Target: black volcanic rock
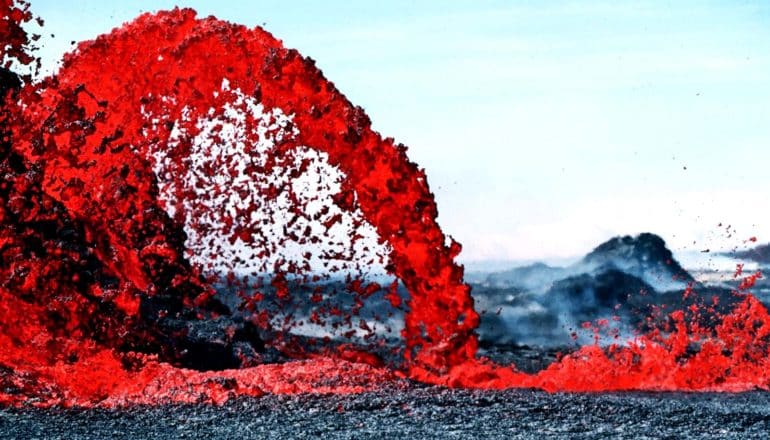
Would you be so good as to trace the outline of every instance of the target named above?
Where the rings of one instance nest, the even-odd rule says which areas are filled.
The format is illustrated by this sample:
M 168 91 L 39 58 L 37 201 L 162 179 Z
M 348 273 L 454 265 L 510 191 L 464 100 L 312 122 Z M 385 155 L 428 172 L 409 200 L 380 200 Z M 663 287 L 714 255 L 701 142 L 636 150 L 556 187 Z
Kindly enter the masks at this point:
M 557 307 L 579 319 L 593 319 L 604 313 L 613 310 L 615 306 L 625 304 L 629 297 L 636 296 L 652 295 L 656 294 L 655 289 L 641 279 L 637 277 L 613 268 L 608 268 L 595 275 L 589 274 L 583 274 L 567 278 L 556 282 L 547 293 L 549 307 Z
M 627 236 L 613 238 L 600 245 L 584 257 L 577 266 L 588 272 L 607 267 L 613 267 L 620 271 L 639 278 L 659 291 L 680 289 L 695 281 L 691 275 L 677 262 L 661 237 L 651 233 L 642 233 L 635 237 Z
M 196 404 L 118 407 L 109 409 L 53 408 L 0 408 L 0 437 L 10 439 L 71 439 L 96 438 L 177 440 L 183 438 L 231 439 L 235 437 L 274 439 L 307 438 L 345 439 L 360 438 L 417 440 L 443 438 L 483 439 L 496 438 L 531 438 L 574 439 L 601 438 L 762 439 L 770 430 L 770 393 L 763 391 L 739 393 L 665 393 L 635 392 L 596 393 L 552 393 L 529 389 L 477 390 L 428 386 L 405 380 L 360 393 L 332 394 L 266 395 L 261 397 L 232 399 L 221 405 Z M 565 349 L 543 350 L 522 346 L 483 352 L 502 364 L 513 362 L 524 371 L 539 370 L 564 353 Z

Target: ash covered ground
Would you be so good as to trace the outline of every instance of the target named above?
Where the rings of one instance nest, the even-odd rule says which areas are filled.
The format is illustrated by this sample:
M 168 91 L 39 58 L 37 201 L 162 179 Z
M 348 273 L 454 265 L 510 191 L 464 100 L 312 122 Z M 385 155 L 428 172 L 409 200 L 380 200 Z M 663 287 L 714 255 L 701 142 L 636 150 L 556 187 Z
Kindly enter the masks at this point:
M 530 390 L 488 391 L 454 390 L 404 383 L 394 387 L 357 395 L 329 396 L 318 395 L 270 396 L 230 401 L 223 406 L 199 405 L 140 407 L 127 410 L 0 409 L 0 433 L 5 438 L 46 439 L 126 438 L 209 438 L 213 439 L 258 438 L 478 438 L 766 438 L 770 428 L 770 393 L 756 392 L 737 394 L 621 393 L 591 394 L 552 394 Z

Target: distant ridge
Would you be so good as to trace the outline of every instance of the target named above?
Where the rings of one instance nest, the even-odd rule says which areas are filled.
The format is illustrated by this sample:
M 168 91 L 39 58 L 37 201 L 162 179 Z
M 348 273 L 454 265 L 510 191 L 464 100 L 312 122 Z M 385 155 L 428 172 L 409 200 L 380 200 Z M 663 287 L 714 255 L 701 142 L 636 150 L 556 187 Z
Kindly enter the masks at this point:
M 553 283 L 566 278 L 579 276 L 585 274 L 595 276 L 611 270 L 619 271 L 637 278 L 659 292 L 683 288 L 694 280 L 675 258 L 663 239 L 658 235 L 648 232 L 633 236 L 629 235 L 614 237 L 599 245 L 577 262 L 566 267 L 555 267 L 541 263 L 537 263 L 488 274 L 483 283 L 492 287 L 510 287 L 514 286 L 531 291 L 543 292 L 549 289 Z
M 762 264 L 770 264 L 770 243 L 766 244 L 763 244 L 747 250 L 724 253 L 723 255 L 739 259 L 750 260 Z

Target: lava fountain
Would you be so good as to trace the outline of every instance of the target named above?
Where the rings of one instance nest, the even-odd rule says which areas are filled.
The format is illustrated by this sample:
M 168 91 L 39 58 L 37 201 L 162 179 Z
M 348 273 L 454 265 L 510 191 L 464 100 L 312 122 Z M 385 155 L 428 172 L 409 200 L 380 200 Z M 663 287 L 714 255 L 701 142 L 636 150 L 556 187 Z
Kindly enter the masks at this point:
M 33 19 L 25 3 L 2 0 L 3 79 L 0 234 L 0 402 L 16 405 L 119 405 L 133 403 L 222 401 L 237 395 L 308 392 L 358 392 L 399 376 L 446 386 L 489 388 L 530 387 L 563 391 L 646 390 L 742 390 L 768 387 L 767 363 L 770 317 L 758 300 L 743 292 L 741 303 L 715 326 L 701 326 L 698 316 L 712 312 L 701 306 L 670 313 L 669 326 L 610 347 L 586 346 L 532 376 L 476 357 L 478 318 L 462 268 L 454 260 L 462 248 L 438 227 L 436 204 L 423 170 L 408 160 L 406 147 L 374 132 L 364 111 L 350 103 L 313 63 L 260 28 L 250 29 L 182 9 L 142 15 L 108 34 L 80 43 L 54 75 L 37 82 L 10 74 L 9 67 L 35 63 L 22 24 Z M 379 351 L 396 336 L 396 361 L 386 361 Z M 206 330 L 221 344 L 200 345 L 194 336 Z M 401 331 L 388 328 L 390 318 L 404 316 Z M 299 337 L 294 330 L 310 328 L 328 333 Z M 270 362 L 269 350 L 282 356 L 282 362 Z M 378 276 L 365 274 L 371 267 L 380 267 Z

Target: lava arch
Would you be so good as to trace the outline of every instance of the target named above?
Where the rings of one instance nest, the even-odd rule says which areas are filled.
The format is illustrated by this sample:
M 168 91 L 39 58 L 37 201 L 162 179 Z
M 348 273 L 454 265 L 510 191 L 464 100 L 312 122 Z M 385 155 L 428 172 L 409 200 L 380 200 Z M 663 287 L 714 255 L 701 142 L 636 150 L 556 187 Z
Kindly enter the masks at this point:
M 423 170 L 407 159 L 405 147 L 374 132 L 363 109 L 353 106 L 315 66 L 312 60 L 282 46 L 281 42 L 260 28 L 251 29 L 210 18 L 198 19 L 191 9 L 176 10 L 140 16 L 134 21 L 95 40 L 81 43 L 64 61 L 62 69 L 39 90 L 28 91 L 26 113 L 32 122 L 15 133 L 29 161 L 43 157 L 44 189 L 87 223 L 88 235 L 98 241 L 101 255 L 126 284 L 153 294 L 184 297 L 188 303 L 205 303 L 212 294 L 192 276 L 182 255 L 179 235 L 157 207 L 158 187 L 148 158 L 152 143 L 168 139 L 174 124 L 159 124 L 148 139 L 148 120 L 139 116 L 162 105 L 166 123 L 182 119 L 184 111 L 199 114 L 222 111 L 214 103 L 222 97 L 222 81 L 265 106 L 291 115 L 298 134 L 277 146 L 280 152 L 301 145 L 323 152 L 346 175 L 335 203 L 344 210 L 358 208 L 390 248 L 388 269 L 403 282 L 410 294 L 404 332 L 409 366 L 437 374 L 475 356 L 476 342 L 473 332 L 478 320 L 461 268 L 453 261 L 461 246 L 445 236 L 436 222 L 437 209 Z M 117 302 L 128 315 L 138 313 L 137 295 L 132 292 Z

